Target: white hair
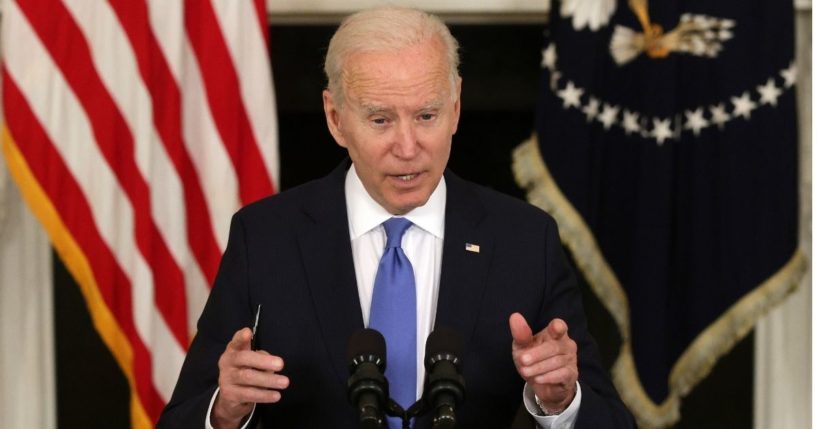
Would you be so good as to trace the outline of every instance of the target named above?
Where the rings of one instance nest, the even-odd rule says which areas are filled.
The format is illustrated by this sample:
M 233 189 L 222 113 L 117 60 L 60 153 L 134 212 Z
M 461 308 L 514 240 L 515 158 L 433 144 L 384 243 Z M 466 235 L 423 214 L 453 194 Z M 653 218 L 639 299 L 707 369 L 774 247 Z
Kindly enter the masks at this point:
M 361 52 L 393 52 L 438 38 L 443 44 L 448 65 L 452 97 L 456 97 L 456 87 L 459 74 L 459 44 L 439 17 L 416 9 L 394 6 L 382 6 L 358 12 L 344 19 L 330 41 L 326 57 L 324 69 L 328 82 L 328 88 L 339 105 L 343 104 L 343 91 L 341 80 L 345 62 L 351 54 Z

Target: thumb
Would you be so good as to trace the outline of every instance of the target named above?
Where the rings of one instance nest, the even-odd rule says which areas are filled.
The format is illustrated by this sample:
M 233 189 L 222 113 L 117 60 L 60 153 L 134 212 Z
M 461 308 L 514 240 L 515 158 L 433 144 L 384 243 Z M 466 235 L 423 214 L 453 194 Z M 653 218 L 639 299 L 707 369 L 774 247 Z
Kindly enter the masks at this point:
M 250 328 L 245 327 L 240 330 L 236 331 L 232 339 L 227 347 L 236 351 L 249 350 L 252 336 L 252 332 Z
M 550 322 L 546 328 L 546 332 L 549 337 L 554 340 L 558 340 L 562 338 L 568 331 L 568 327 L 566 323 L 562 319 L 556 318 Z
M 529 345 L 533 340 L 532 330 L 523 316 L 519 312 L 511 314 L 509 321 L 510 328 L 514 343 L 523 347 Z

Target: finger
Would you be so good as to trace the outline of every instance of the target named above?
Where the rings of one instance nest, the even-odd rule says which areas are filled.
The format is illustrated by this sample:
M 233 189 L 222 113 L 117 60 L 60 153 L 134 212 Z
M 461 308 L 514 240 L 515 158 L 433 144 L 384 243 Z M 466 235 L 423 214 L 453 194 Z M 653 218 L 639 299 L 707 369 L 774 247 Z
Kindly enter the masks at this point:
M 524 379 L 528 380 L 558 369 L 565 367 L 570 367 L 574 361 L 569 355 L 556 355 L 544 360 L 536 361 L 529 365 L 523 365 L 518 368 L 518 372 Z
M 282 393 L 276 390 L 271 390 L 263 388 L 236 386 L 232 386 L 231 388 L 221 390 L 225 398 L 240 403 L 274 403 L 280 401 Z
M 533 342 L 533 338 L 532 331 L 524 317 L 520 313 L 516 312 L 511 315 L 509 319 L 509 324 L 513 340 L 516 346 L 525 347 Z
M 283 375 L 270 372 L 260 371 L 249 368 L 242 368 L 235 371 L 232 381 L 234 385 L 245 387 L 251 387 L 275 390 L 285 390 L 289 385 L 289 378 Z
M 569 367 L 562 367 L 537 376 L 533 378 L 533 382 L 540 385 L 548 385 L 557 386 L 565 388 L 570 388 L 576 381 L 578 377 L 578 372 L 575 368 Z
M 518 363 L 524 366 L 528 366 L 545 360 L 557 355 L 566 353 L 559 347 L 559 343 L 552 342 L 532 343 L 525 347 L 513 351 L 513 355 L 520 362 Z
M 536 341 L 535 339 L 533 344 L 525 348 L 512 351 L 514 359 L 520 374 L 524 377 L 528 377 L 529 373 L 524 373 L 523 368 L 534 366 L 550 360 L 557 357 L 567 362 L 576 362 L 577 344 L 566 335 L 559 340 L 551 340 L 546 338 L 547 334 L 540 333 L 536 337 L 543 337 L 544 341 Z M 538 372 L 542 370 L 535 370 Z
M 248 368 L 262 371 L 279 372 L 283 370 L 284 366 L 284 362 L 282 358 L 265 352 L 245 350 L 231 354 L 231 358 L 227 365 L 228 367 L 239 368 Z
M 232 339 L 228 344 L 227 348 L 233 350 L 237 351 L 250 350 L 250 346 L 252 335 L 252 331 L 248 328 L 242 328 L 235 333 Z
M 562 338 L 568 331 L 568 327 L 566 323 L 561 319 L 555 317 L 548 325 L 545 330 L 545 331 L 550 338 L 554 340 L 558 340 Z

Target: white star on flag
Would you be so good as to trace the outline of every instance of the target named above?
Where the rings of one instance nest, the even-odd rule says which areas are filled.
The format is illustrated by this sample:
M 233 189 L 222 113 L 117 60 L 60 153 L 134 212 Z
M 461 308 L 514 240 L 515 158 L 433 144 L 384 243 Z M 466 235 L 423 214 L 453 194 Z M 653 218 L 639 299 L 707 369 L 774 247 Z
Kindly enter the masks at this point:
M 712 116 L 712 122 L 717 124 L 720 129 L 723 129 L 725 123 L 731 119 L 730 115 L 726 112 L 725 108 L 722 103 L 716 105 L 709 108 Z
M 797 69 L 796 65 L 793 61 L 789 67 L 781 71 L 780 74 L 784 79 L 785 82 L 784 85 L 787 88 L 791 87 L 795 84 L 797 76 Z
M 666 139 L 671 137 L 673 134 L 671 127 L 671 123 L 670 119 L 665 119 L 653 118 L 653 124 L 654 128 L 652 132 L 652 137 L 656 139 L 658 145 L 662 145 Z
M 761 104 L 769 104 L 776 107 L 778 97 L 783 93 L 775 84 L 774 79 L 769 78 L 766 84 L 761 86 L 758 86 L 757 89 L 760 95 L 760 100 Z
M 599 111 L 599 107 L 600 103 L 599 100 L 594 97 L 590 97 L 588 104 L 582 109 L 586 116 L 588 122 L 592 121 L 598 115 Z
M 622 125 L 627 135 L 634 133 L 639 133 L 641 130 L 639 123 L 639 114 L 636 112 L 631 112 L 625 109 L 623 113 L 623 123 Z
M 551 43 L 548 47 L 542 50 L 542 59 L 541 66 L 550 70 L 554 70 L 557 58 L 556 50 L 555 48 L 555 44 Z
M 567 109 L 567 108 L 572 106 L 577 108 L 581 105 L 580 100 L 581 95 L 584 93 L 584 90 L 575 86 L 572 81 L 569 81 L 564 89 L 557 92 L 558 96 L 563 100 L 563 108 Z
M 757 104 L 751 100 L 749 92 L 748 91 L 743 93 L 740 97 L 731 97 L 731 100 L 734 106 L 733 114 L 735 117 L 740 116 L 744 117 L 747 120 L 749 120 L 751 115 L 751 111 L 757 107 Z
M 620 109 L 618 106 L 611 105 L 604 103 L 603 112 L 599 115 L 598 120 L 603 124 L 605 129 L 609 129 L 616 121 L 617 116 Z
M 692 130 L 695 136 L 699 135 L 701 130 L 709 126 L 709 122 L 704 118 L 703 108 L 698 108 L 694 111 L 689 110 L 685 111 L 686 123 L 684 126 L 684 129 Z

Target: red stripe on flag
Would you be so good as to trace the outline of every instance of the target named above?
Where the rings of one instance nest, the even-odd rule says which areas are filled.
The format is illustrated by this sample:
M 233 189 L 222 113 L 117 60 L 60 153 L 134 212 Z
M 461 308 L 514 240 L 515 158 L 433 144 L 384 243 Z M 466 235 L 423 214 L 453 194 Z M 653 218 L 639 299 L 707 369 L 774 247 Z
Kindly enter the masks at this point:
M 29 167 L 59 213 L 63 222 L 85 254 L 92 267 L 101 295 L 130 342 L 133 353 L 133 368 L 122 368 L 126 373 L 132 374 L 136 391 L 151 420 L 156 422 L 164 404 L 151 380 L 152 368 L 151 355 L 137 333 L 134 324 L 130 282 L 96 227 L 89 205 L 81 189 L 29 106 L 27 101 L 4 67 L 3 72 L 3 107 L 9 130 L 28 162 Z
M 267 170 L 254 137 L 248 116 L 241 98 L 241 92 L 236 70 L 219 26 L 218 20 L 209 0 L 185 0 L 185 24 L 190 41 L 198 61 L 207 95 L 208 102 L 217 128 L 238 176 L 242 204 L 247 204 L 274 192 L 270 174 Z
M 65 6 L 59 0 L 19 0 L 18 4 L 65 77 L 89 117 L 97 144 L 133 205 L 137 246 L 151 268 L 157 306 L 182 349 L 187 349 L 188 342 L 186 301 L 183 275 L 151 217 L 150 190 L 136 165 L 133 136 L 117 106 L 104 86 L 95 68 L 87 42 Z
M 266 8 L 265 0 L 254 0 L 255 12 L 257 16 L 259 23 L 259 27 L 262 34 L 264 38 L 267 49 L 269 49 L 269 35 Z
M 166 150 L 183 184 L 187 223 L 187 235 L 188 243 L 195 258 L 205 275 L 209 285 L 213 284 L 221 256 L 221 251 L 216 239 L 214 229 L 199 178 L 199 174 L 194 165 L 191 157 L 184 144 L 182 129 L 181 94 L 168 63 L 154 34 L 151 30 L 146 2 L 137 0 L 110 0 L 111 5 L 127 35 L 135 53 L 141 76 L 146 84 L 153 102 L 153 120 Z

